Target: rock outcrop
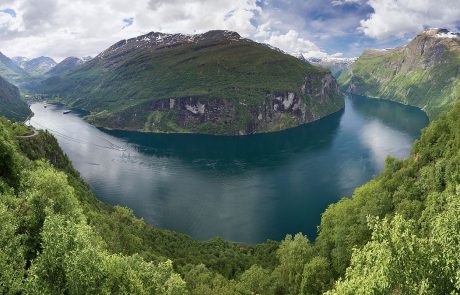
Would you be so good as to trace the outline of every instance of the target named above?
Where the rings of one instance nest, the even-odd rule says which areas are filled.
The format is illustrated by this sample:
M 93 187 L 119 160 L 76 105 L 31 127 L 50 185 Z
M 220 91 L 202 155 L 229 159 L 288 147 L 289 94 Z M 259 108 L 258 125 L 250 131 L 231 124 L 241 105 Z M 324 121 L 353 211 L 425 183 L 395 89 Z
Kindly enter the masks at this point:
M 344 102 L 338 84 L 330 73 L 319 75 L 307 75 L 298 92 L 283 92 L 266 94 L 265 102 L 256 107 L 249 107 L 243 104 L 217 98 L 213 99 L 194 97 L 171 98 L 152 101 L 145 104 L 139 105 L 114 114 L 91 117 L 91 122 L 98 126 L 116 129 L 151 131 L 155 132 L 179 132 L 186 133 L 193 132 L 226 135 L 245 135 L 264 132 L 277 131 L 315 121 L 344 107 Z M 249 108 L 250 120 L 238 129 L 232 128 L 238 120 L 237 108 Z M 206 126 L 207 122 L 223 128 L 209 133 L 206 129 L 201 129 L 200 126 Z M 320 108 L 326 111 L 319 112 Z

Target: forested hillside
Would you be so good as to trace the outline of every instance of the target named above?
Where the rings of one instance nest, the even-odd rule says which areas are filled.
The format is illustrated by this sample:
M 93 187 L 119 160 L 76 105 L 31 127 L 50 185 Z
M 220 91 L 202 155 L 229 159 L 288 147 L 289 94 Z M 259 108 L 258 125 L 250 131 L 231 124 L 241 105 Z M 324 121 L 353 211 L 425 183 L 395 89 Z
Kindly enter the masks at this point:
M 419 107 L 425 111 L 432 120 L 443 112 L 449 110 L 460 98 L 460 81 L 459 77 L 460 59 L 460 33 L 453 33 L 443 29 L 431 29 L 420 33 L 406 45 L 392 49 L 378 50 L 367 50 L 351 65 L 351 69 L 342 73 L 337 81 L 351 93 L 371 97 L 388 99 Z
M 10 83 L 0 76 L 0 116 L 4 116 L 8 118 L 13 120 L 22 121 L 26 119 L 31 113 L 30 109 L 26 102 L 21 99 L 20 93 L 17 87 Z
M 5 120 L 0 120 L 0 215 L 2 226 L 0 230 L 0 293 L 60 294 L 318 294 L 328 291 L 332 294 L 453 294 L 460 292 L 460 133 L 460 103 L 432 123 L 415 144 L 410 159 L 401 161 L 389 158 L 381 175 L 355 191 L 353 198 L 346 198 L 328 208 L 323 215 L 317 240 L 312 244 L 304 235 L 289 236 L 280 243 L 271 242 L 256 246 L 238 245 L 219 240 L 200 242 L 178 233 L 156 229 L 135 218 L 129 209 L 105 205 L 96 200 L 51 135 L 44 133 L 29 139 L 15 139 L 17 127 Z

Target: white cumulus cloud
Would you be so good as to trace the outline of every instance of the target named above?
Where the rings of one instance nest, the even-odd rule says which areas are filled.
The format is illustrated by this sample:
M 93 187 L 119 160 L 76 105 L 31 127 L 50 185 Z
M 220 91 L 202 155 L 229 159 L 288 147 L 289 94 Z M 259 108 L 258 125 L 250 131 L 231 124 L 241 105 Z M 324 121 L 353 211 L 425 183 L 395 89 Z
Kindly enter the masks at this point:
M 286 52 L 293 55 L 298 56 L 302 56 L 306 58 L 315 57 L 320 57 L 322 58 L 330 56 L 326 52 L 322 51 L 316 44 L 309 40 L 301 36 L 300 33 L 294 30 L 290 30 L 284 34 L 280 34 L 272 33 L 270 37 L 265 42 Z M 336 53 L 331 56 L 341 56 L 341 53 Z
M 455 28 L 456 23 L 460 21 L 460 0 L 439 0 L 435 1 L 431 0 L 369 0 L 368 3 L 375 11 L 368 17 L 360 22 L 360 29 L 366 35 L 370 37 L 381 39 L 393 36 L 402 38 L 408 34 L 413 34 L 421 31 L 427 27 L 434 27 Z
M 256 33 L 257 29 L 250 21 L 262 11 L 257 5 L 255 0 L 192 0 L 188 1 L 168 0 L 138 0 L 134 1 L 120 0 L 16 0 L 16 1 L 0 1 L 0 9 L 13 9 L 16 13 L 16 17 L 0 12 L 0 50 L 9 55 L 21 55 L 30 57 L 42 55 L 47 55 L 59 59 L 72 55 L 80 56 L 95 55 L 120 39 L 132 37 L 152 31 L 158 31 L 170 33 L 198 33 L 213 29 L 224 29 L 237 31 L 245 36 Z M 126 19 L 130 20 L 130 25 L 126 26 Z

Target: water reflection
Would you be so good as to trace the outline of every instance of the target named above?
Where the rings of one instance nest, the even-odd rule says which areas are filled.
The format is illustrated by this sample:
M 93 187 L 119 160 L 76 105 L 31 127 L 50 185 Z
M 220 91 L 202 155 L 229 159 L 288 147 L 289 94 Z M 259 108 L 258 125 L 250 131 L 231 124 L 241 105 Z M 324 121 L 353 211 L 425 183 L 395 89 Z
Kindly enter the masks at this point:
M 407 156 L 412 142 L 427 123 L 426 117 L 420 110 L 384 101 L 371 100 L 360 97 L 347 98 L 345 110 L 314 123 L 282 132 L 244 137 L 219 137 L 196 135 L 162 135 L 117 131 L 103 131 L 85 123 L 77 114 L 63 115 L 61 106 L 52 106 L 45 109 L 38 103 L 32 106 L 35 116 L 31 123 L 37 127 L 47 128 L 56 135 L 62 147 L 101 200 L 113 204 L 121 204 L 133 208 L 136 214 L 154 225 L 186 233 L 201 240 L 220 235 L 229 240 L 247 242 L 259 242 L 268 238 L 281 239 L 288 233 L 304 232 L 313 238 L 322 213 L 327 206 L 341 197 L 350 195 L 355 187 L 368 180 L 382 168 L 385 157 L 389 154 L 399 158 Z

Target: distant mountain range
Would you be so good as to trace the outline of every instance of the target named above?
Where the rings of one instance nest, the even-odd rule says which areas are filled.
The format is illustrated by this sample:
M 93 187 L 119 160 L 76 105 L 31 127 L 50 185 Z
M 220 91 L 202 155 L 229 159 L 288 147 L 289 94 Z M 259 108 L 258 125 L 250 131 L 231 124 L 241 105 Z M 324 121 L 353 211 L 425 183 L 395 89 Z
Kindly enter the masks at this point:
M 97 126 L 121 129 L 160 132 L 186 132 L 230 135 L 259 133 L 285 129 L 316 120 L 343 108 L 344 100 L 336 82 L 330 72 L 265 45 L 243 38 L 235 32 L 225 31 L 212 31 L 196 35 L 151 33 L 117 43 L 86 63 L 69 72 L 50 78 L 42 83 L 39 90 L 59 97 L 71 105 L 89 110 L 93 113 L 89 120 Z M 58 69 L 58 64 L 48 75 Z
M 0 76 L 24 90 L 28 90 L 38 83 L 40 81 L 46 78 L 65 74 L 88 61 L 92 59 L 90 57 L 79 58 L 75 57 L 70 57 L 65 59 L 59 63 L 56 63 L 52 58 L 44 56 L 34 58 L 30 58 L 18 56 L 10 58 L 0 52 Z
M 25 57 L 14 57 L 13 56 L 12 61 L 16 63 L 16 65 L 25 70 L 29 75 L 34 76 L 39 76 L 44 74 L 54 67 L 57 63 L 51 58 L 50 57 L 40 56 L 42 57 L 32 58 L 34 59 L 29 59 Z
M 351 65 L 355 62 L 357 58 L 350 58 L 334 57 L 316 58 L 311 58 L 306 59 L 306 60 L 311 63 L 325 68 L 330 70 L 334 77 L 338 78 L 342 73 L 347 71 L 349 70 Z
M 339 81 L 348 91 L 356 94 L 379 98 L 384 98 L 419 107 L 425 111 L 430 118 L 435 118 L 442 112 L 450 109 L 455 102 L 460 100 L 460 34 L 443 29 L 430 29 L 419 34 L 411 41 L 407 45 L 392 49 L 376 50 L 366 50 L 351 66 L 351 70 L 341 74 Z
M 65 75 L 75 69 L 79 66 L 83 64 L 87 61 L 91 59 L 90 57 L 85 58 L 85 60 L 77 57 L 69 57 L 57 64 L 47 72 L 44 74 L 48 77 L 53 76 Z
M 22 68 L 19 66 L 12 60 L 0 52 L 0 77 L 2 77 L 8 81 L 15 84 L 19 84 L 23 81 L 29 78 L 30 75 Z

